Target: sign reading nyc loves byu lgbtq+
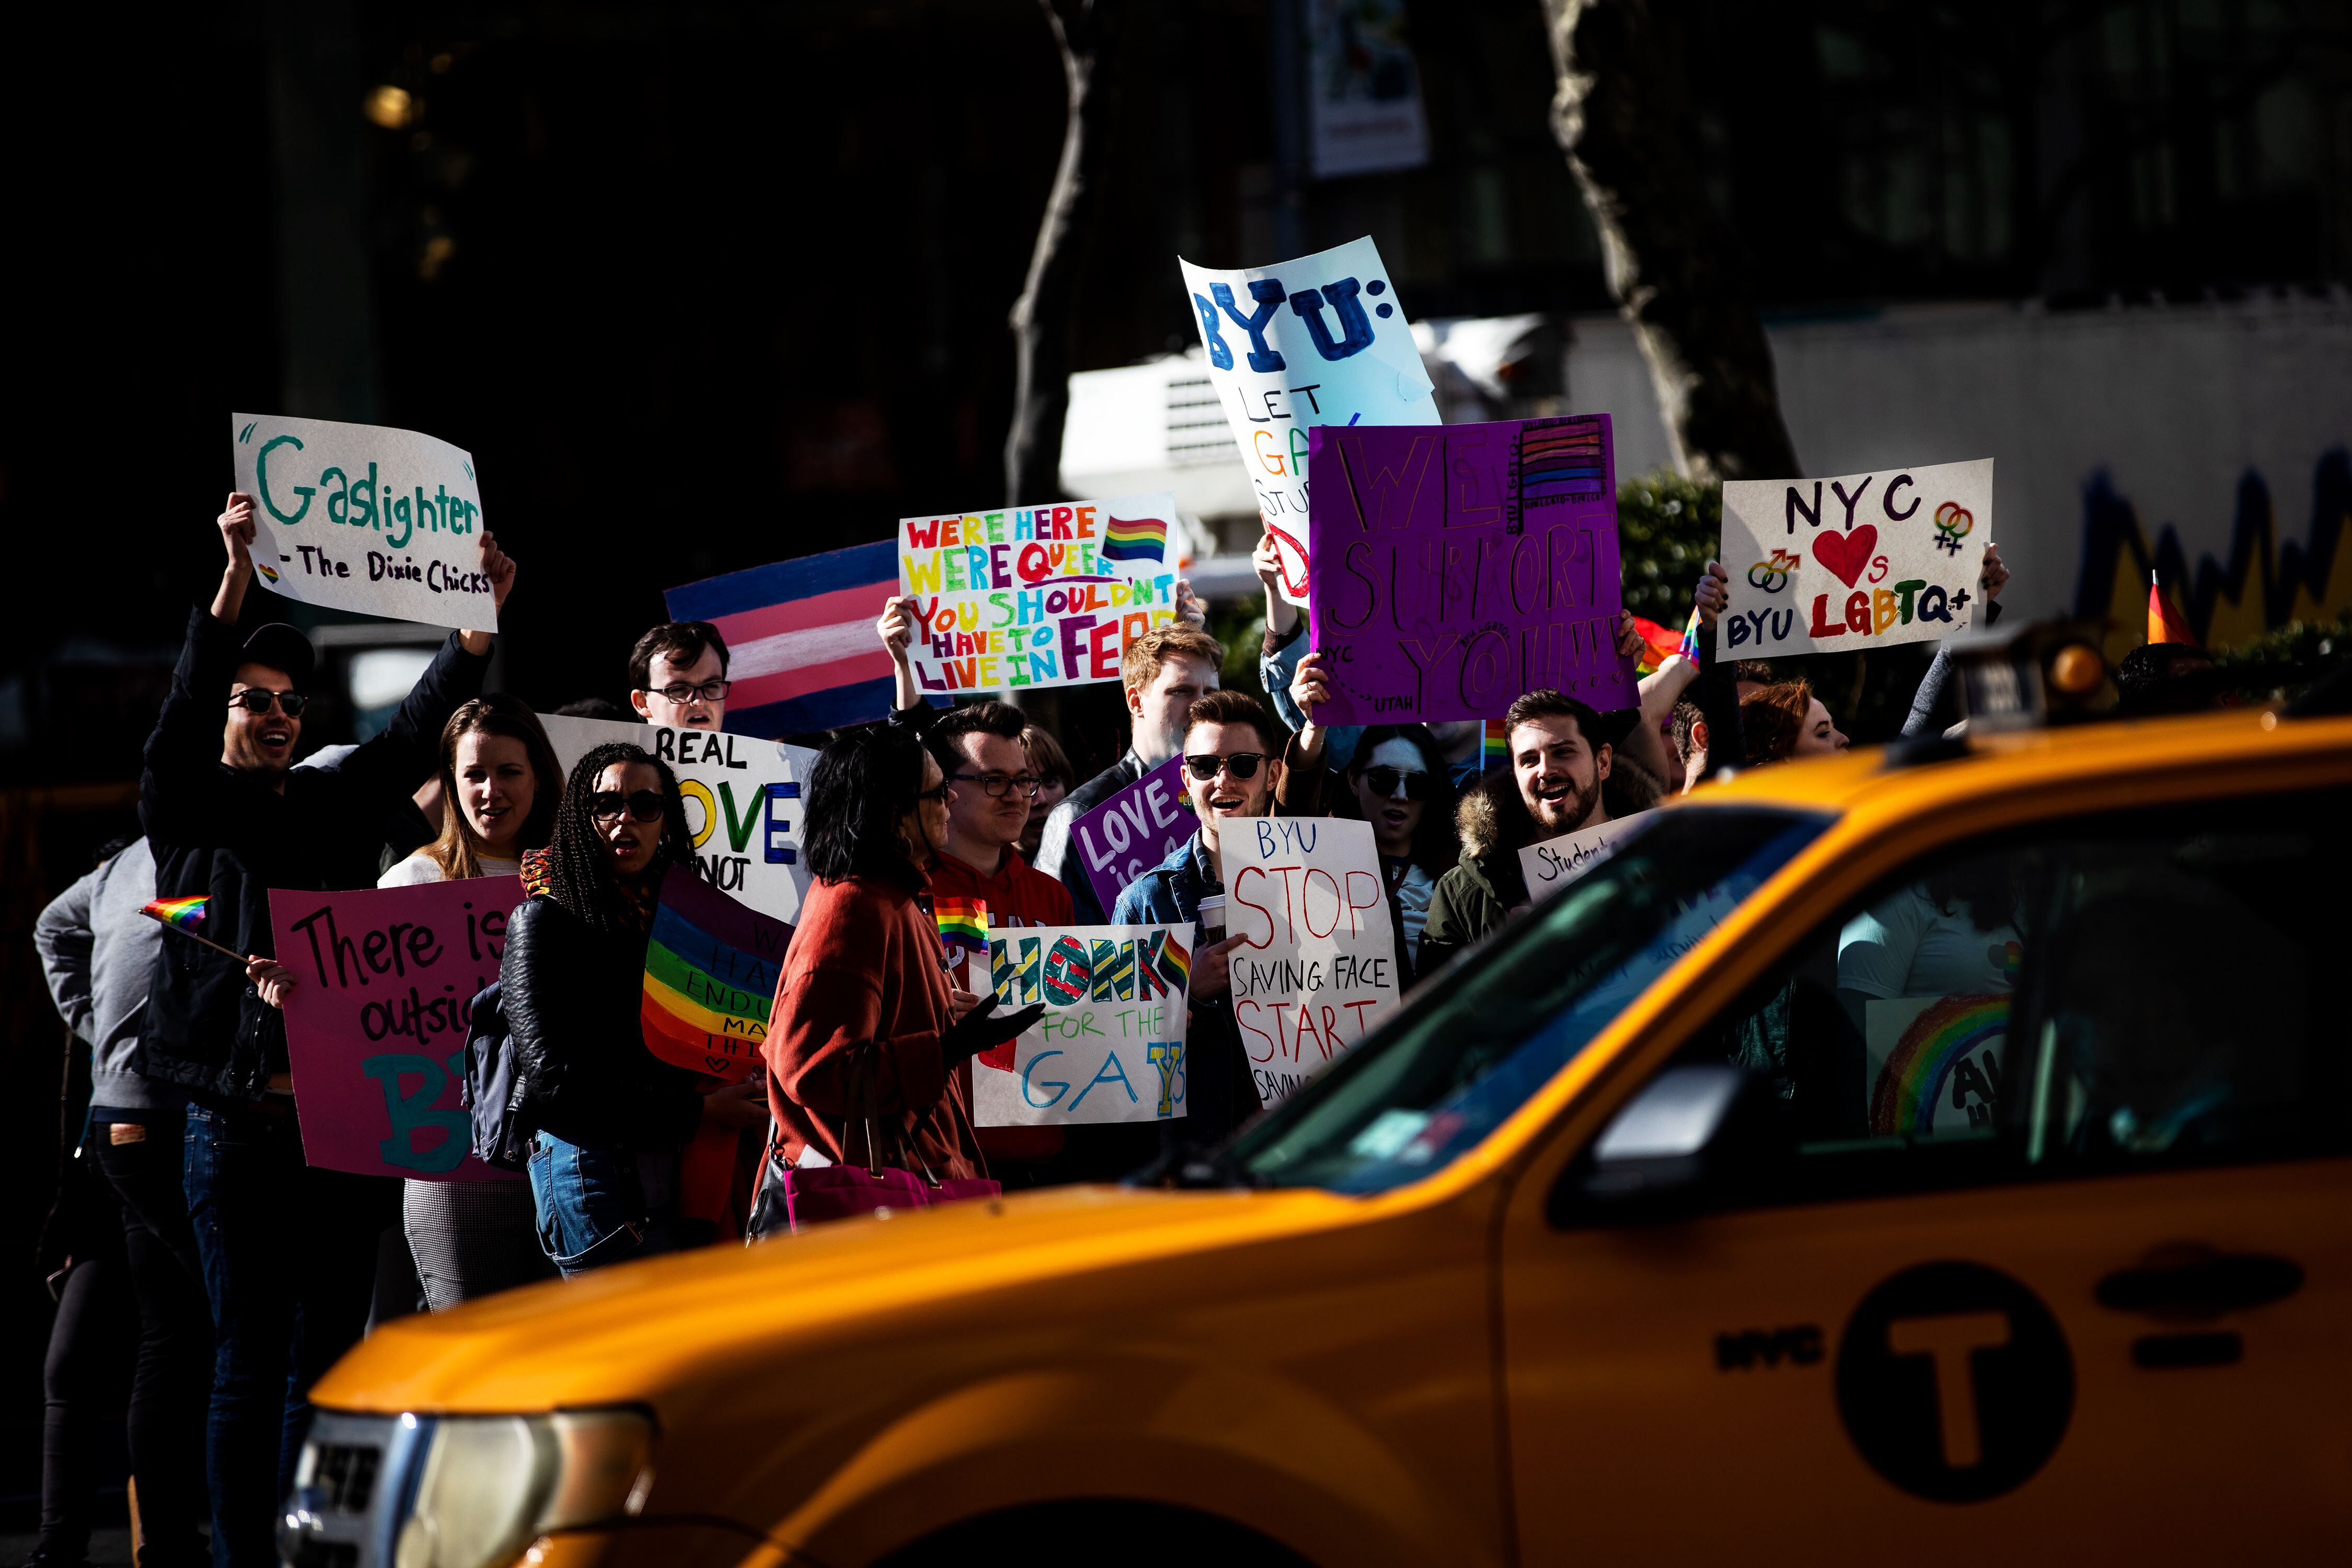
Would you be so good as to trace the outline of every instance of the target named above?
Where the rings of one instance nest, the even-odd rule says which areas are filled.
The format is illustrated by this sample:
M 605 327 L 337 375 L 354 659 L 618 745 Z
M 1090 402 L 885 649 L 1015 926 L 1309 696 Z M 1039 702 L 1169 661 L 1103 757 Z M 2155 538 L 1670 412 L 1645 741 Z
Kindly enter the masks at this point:
M 434 437 L 401 429 L 272 416 L 232 415 L 236 487 L 255 498 L 256 539 L 251 549 L 257 574 L 266 587 L 303 603 L 443 626 L 495 633 L 498 628 L 491 584 L 479 564 L 482 510 L 470 455 Z

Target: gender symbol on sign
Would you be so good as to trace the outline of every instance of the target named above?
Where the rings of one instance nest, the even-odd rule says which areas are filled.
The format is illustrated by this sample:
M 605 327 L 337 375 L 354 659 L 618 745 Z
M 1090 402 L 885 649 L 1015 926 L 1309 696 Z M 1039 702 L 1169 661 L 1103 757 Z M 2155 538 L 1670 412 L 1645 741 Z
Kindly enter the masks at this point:
M 1912 1268 L 1882 1283 L 1863 1300 L 1847 1324 L 1837 1362 L 1836 1394 L 1841 1416 L 1860 1454 L 1883 1478 L 1913 1495 L 1945 1502 L 1979 1502 L 2010 1491 L 2034 1475 L 2056 1450 L 2071 1417 L 2075 1389 L 2070 1351 L 2058 1322 L 2030 1289 L 1999 1270 L 1969 1262 L 1937 1262 Z

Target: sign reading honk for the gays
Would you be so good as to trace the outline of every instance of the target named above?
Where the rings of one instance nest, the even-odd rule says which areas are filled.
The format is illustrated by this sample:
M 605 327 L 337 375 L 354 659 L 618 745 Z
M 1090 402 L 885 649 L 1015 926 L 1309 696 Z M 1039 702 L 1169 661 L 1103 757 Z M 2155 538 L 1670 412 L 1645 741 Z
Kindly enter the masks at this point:
M 1824 652 L 1940 638 L 1968 629 L 1978 607 L 1980 564 L 1991 535 L 1993 461 L 1990 458 L 1815 479 L 1726 482 L 1723 489 L 1722 561 L 1729 577 L 1728 605 L 1718 624 L 1717 648 L 1726 658 Z

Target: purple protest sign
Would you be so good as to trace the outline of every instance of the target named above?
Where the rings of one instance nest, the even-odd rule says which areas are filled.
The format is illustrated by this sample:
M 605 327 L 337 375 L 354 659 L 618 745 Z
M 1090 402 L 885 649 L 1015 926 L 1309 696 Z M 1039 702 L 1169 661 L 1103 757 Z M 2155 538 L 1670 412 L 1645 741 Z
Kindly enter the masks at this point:
M 335 1170 L 441 1181 L 517 1180 L 472 1156 L 470 1116 L 460 1101 L 468 1007 L 474 995 L 499 977 L 508 913 L 524 899 L 520 879 L 510 876 L 341 892 L 269 891 L 277 955 L 297 976 L 283 1010 L 306 1163 Z
M 1119 892 L 1197 833 L 1198 823 L 1192 812 L 1181 782 L 1182 758 L 1175 755 L 1073 822 L 1071 846 L 1105 912 L 1113 909 Z
M 1615 654 L 1614 629 L 1622 601 L 1610 416 L 1597 415 L 1458 426 L 1316 426 L 1309 433 L 1313 551 L 1309 566 L 1311 630 L 1333 693 L 1314 717 L 1328 725 L 1499 717 L 1522 692 L 1551 687 L 1606 712 L 1636 704 L 1632 661 Z

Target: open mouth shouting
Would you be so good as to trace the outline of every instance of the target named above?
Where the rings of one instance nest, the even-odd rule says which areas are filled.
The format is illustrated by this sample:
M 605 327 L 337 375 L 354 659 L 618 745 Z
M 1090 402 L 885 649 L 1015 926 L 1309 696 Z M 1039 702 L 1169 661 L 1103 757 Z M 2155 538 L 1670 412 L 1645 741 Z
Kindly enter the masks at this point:
M 1406 828 L 1412 814 L 1402 805 L 1387 805 L 1381 809 L 1379 818 L 1381 825 L 1392 833 L 1403 832 Z

